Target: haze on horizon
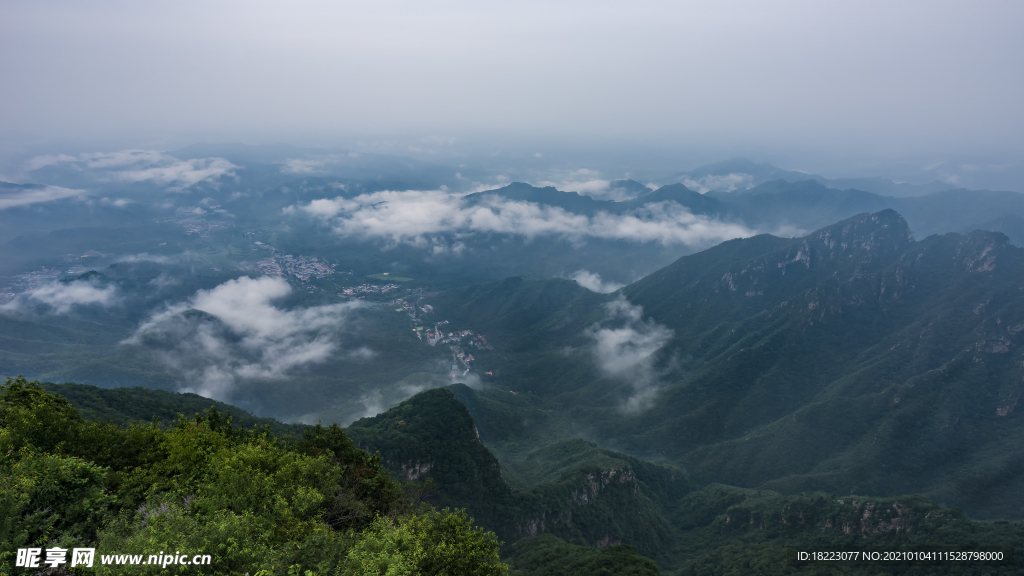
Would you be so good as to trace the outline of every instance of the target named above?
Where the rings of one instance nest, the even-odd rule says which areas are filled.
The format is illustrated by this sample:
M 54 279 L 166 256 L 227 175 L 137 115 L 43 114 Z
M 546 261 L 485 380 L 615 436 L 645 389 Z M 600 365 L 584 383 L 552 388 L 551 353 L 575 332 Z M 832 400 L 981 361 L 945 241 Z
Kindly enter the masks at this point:
M 0 155 L 23 158 L 40 153 L 111 151 L 124 148 L 169 149 L 200 141 L 335 147 L 408 155 L 445 162 L 471 157 L 543 161 L 560 168 L 678 170 L 739 155 L 835 177 L 873 175 L 922 181 L 943 162 L 951 178 L 970 172 L 990 174 L 985 185 L 1021 190 L 1024 119 L 1018 100 L 1024 88 L 1024 37 L 1019 32 L 1024 6 L 1016 2 L 734 2 L 700 3 L 525 2 L 492 4 L 462 2 L 298 3 L 240 2 L 151 4 L 113 1 L 89 4 L 60 1 L 47 3 L 11 2 L 0 5 L 0 70 L 6 87 L 0 93 Z

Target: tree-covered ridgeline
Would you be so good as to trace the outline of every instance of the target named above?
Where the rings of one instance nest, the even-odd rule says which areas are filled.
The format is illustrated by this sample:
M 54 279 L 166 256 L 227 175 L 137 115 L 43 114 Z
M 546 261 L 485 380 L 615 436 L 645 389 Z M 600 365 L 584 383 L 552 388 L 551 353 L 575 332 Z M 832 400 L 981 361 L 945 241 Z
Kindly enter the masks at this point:
M 246 430 L 214 409 L 190 419 L 181 416 L 171 427 L 131 424 L 126 427 L 86 420 L 64 397 L 46 392 L 39 384 L 17 377 L 0 386 L 0 575 L 20 573 L 14 561 L 17 548 L 96 548 L 95 574 L 119 574 L 124 567 L 99 563 L 100 554 L 145 555 L 174 551 L 212 555 L 213 565 L 202 567 L 203 574 L 394 574 L 481 575 L 504 574 L 508 568 L 499 560 L 497 537 L 479 527 L 462 511 L 418 505 L 411 492 L 388 475 L 379 457 L 358 449 L 338 425 L 310 427 L 300 435 L 274 436 L 267 428 Z M 193 566 L 132 566 L 132 573 L 198 573 Z

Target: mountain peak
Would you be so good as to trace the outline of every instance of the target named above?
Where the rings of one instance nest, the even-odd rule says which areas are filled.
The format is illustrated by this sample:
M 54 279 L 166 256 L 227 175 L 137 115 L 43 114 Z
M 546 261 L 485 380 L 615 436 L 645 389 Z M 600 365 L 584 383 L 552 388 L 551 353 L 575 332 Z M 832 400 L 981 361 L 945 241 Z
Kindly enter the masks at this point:
M 537 187 L 521 182 L 514 182 L 501 188 L 475 193 L 465 197 L 471 203 L 481 202 L 487 196 L 500 196 L 509 200 L 542 204 L 559 207 L 575 213 L 592 214 L 601 206 L 607 204 L 607 202 L 596 200 L 588 196 L 573 192 L 561 191 L 552 186 L 542 187 Z
M 838 247 L 842 249 L 861 249 L 867 251 L 879 251 L 880 254 L 901 251 L 913 242 L 913 234 L 906 220 L 893 209 L 887 209 L 871 214 L 860 214 L 820 230 L 806 237 L 811 242 L 821 242 L 831 249 Z
M 730 241 L 696 254 L 686 256 L 626 288 L 625 292 L 630 301 L 643 306 L 646 311 L 674 329 L 681 329 L 696 314 L 689 307 L 692 302 L 702 302 L 702 309 L 715 317 L 741 316 L 763 310 L 765 301 L 790 301 L 821 280 L 838 274 L 841 278 L 849 278 L 880 269 L 895 260 L 911 246 L 913 239 L 909 226 L 900 214 L 890 209 L 871 214 L 863 213 L 800 238 L 787 239 L 764 235 Z

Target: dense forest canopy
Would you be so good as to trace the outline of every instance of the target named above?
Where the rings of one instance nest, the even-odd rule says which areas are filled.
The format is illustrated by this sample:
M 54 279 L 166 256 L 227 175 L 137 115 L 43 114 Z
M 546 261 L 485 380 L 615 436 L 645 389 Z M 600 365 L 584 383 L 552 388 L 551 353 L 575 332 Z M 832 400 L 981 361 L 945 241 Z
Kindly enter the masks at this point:
M 69 401 L 19 377 L 0 387 L 0 554 L 3 573 L 10 575 L 17 548 L 96 548 L 95 573 L 163 573 L 164 566 L 103 564 L 100 555 L 148 555 L 172 551 L 212 556 L 212 564 L 202 567 L 201 574 L 260 574 L 504 574 L 507 569 L 499 560 L 497 537 L 474 525 L 463 511 L 422 507 L 381 466 L 380 457 L 357 449 L 340 427 L 310 427 L 300 436 L 274 436 L 267 428 L 246 430 L 214 409 L 190 419 L 181 417 L 170 428 L 133 424 L 125 427 L 83 419 Z M 173 570 L 187 573 L 190 567 L 175 566 Z

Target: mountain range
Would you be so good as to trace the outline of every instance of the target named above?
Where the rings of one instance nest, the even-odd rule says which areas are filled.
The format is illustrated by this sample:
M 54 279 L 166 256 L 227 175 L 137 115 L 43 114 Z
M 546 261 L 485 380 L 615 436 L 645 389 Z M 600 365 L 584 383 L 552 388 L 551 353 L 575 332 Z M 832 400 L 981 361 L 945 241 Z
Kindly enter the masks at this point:
M 508 343 L 491 361 L 496 385 L 477 392 L 482 401 L 469 403 L 484 440 L 514 461 L 519 443 L 576 435 L 646 458 L 668 460 L 704 480 L 789 492 L 817 490 L 859 494 L 924 493 L 985 518 L 1020 518 L 1024 512 L 1017 402 L 1024 391 L 1020 345 L 1024 322 L 1022 251 L 998 233 L 948 234 L 915 241 L 905 220 L 892 210 L 856 216 L 801 238 L 787 239 L 765 235 L 731 241 L 682 259 L 610 296 L 595 295 L 566 281 L 512 279 L 451 292 L 436 309 L 454 319 L 471 318 L 493 338 Z M 621 363 L 636 362 L 626 371 L 603 368 L 599 353 L 619 355 Z M 603 327 L 626 305 L 635 316 L 616 326 Z M 644 410 L 631 412 L 629 403 L 645 393 L 651 396 Z M 602 348 L 601 336 L 619 337 L 619 349 Z
M 426 390 L 377 415 L 354 421 L 346 432 L 359 448 L 380 453 L 383 465 L 435 507 L 460 507 L 507 543 L 504 555 L 517 574 L 542 574 L 558 565 L 568 574 L 604 563 L 646 575 L 651 569 L 706 574 L 788 563 L 784 546 L 912 546 L 960 543 L 970 537 L 999 547 L 1019 542 L 1024 506 L 1024 457 L 1018 401 L 1023 394 L 1024 252 L 1000 232 L 945 233 L 917 240 L 908 221 L 892 209 L 858 214 L 796 239 L 763 234 L 732 240 L 687 256 L 612 293 L 596 293 L 566 279 L 517 277 L 450 289 L 432 296 L 429 314 L 486 335 L 490 346 L 473 350 L 480 380 Z M 198 411 L 203 399 L 141 389 L 105 390 L 64 383 L 47 389 L 66 395 L 89 417 L 123 423 Z M 719 201 L 678 186 L 651 192 L 690 201 Z M 552 190 L 515 186 L 491 194 L 552 194 Z M 297 434 L 303 429 L 269 422 L 279 435 Z M 382 338 L 401 324 L 392 320 L 375 328 Z M 186 313 L 219 323 L 214 315 L 193 310 Z M 244 413 L 239 416 L 249 426 L 266 424 Z M 566 202 L 598 202 L 558 194 Z M 416 386 L 438 385 L 428 378 Z

